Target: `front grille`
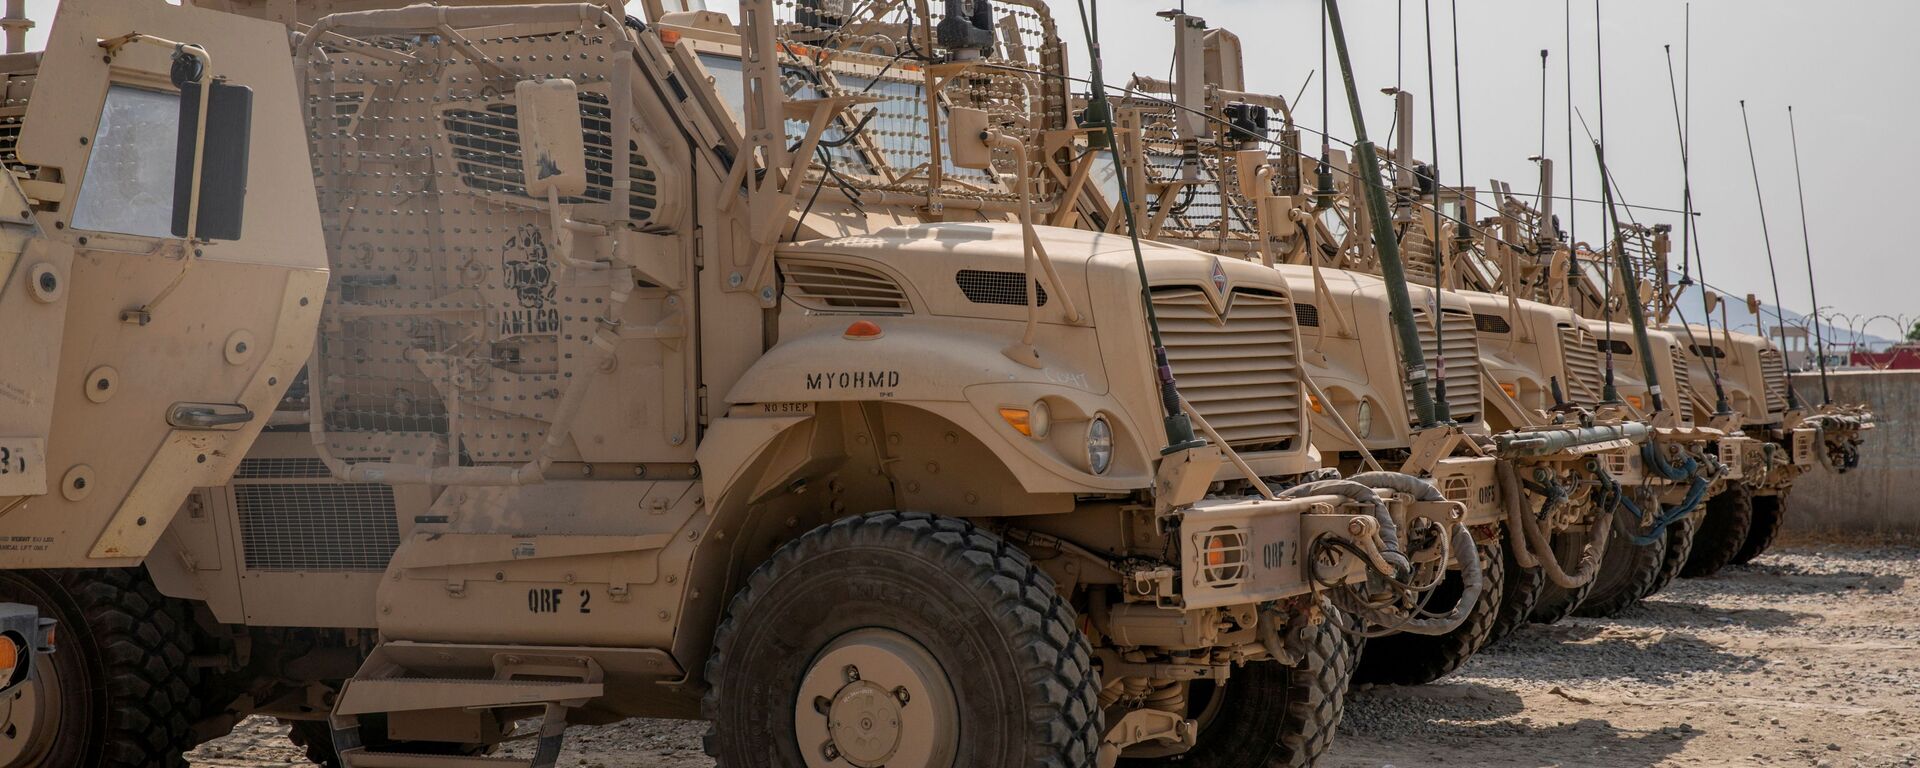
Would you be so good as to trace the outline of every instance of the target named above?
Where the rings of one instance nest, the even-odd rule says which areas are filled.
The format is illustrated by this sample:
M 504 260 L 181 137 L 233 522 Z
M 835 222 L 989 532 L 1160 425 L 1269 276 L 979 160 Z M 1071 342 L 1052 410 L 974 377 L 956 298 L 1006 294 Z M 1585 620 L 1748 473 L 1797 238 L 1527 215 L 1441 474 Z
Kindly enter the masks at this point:
M 1169 287 L 1154 289 L 1153 296 L 1160 328 L 1181 393 L 1226 442 L 1238 450 L 1281 450 L 1293 447 L 1302 435 L 1303 387 L 1298 359 L 1296 322 L 1289 300 L 1282 295 L 1254 290 L 1236 290 L 1226 319 L 1217 316 L 1205 294 L 1199 288 Z
M 244 482 L 231 485 L 246 567 L 251 570 L 276 571 L 383 571 L 397 548 L 399 537 L 392 487 L 382 484 Z
M 1690 424 L 1694 422 L 1695 402 L 1695 394 L 1691 379 L 1690 362 L 1682 347 L 1678 345 L 1671 345 L 1670 353 L 1674 375 L 1675 392 L 1672 393 L 1673 403 L 1682 422 Z
M 1428 310 L 1415 309 L 1415 318 L 1429 372 L 1438 371 L 1438 362 L 1444 354 L 1447 403 L 1450 419 L 1467 423 L 1476 419 L 1482 408 L 1482 398 L 1479 353 L 1474 319 L 1470 314 L 1448 310 L 1443 312 L 1442 334 L 1437 339 Z M 1417 418 L 1413 405 L 1411 384 L 1404 385 L 1408 417 Z M 1445 344 L 1444 349 L 1439 345 L 1443 339 Z
M 1768 407 L 1769 411 L 1778 411 L 1783 412 L 1788 409 L 1786 369 L 1782 355 L 1776 349 L 1766 348 L 1760 351 L 1760 366 L 1765 383 Z
M 1591 406 L 1600 402 L 1604 391 L 1603 365 L 1594 339 L 1582 329 L 1571 327 L 1560 327 L 1561 350 L 1564 360 L 1562 384 L 1566 399 L 1571 403 Z
M 788 298 L 805 307 L 818 311 L 899 314 L 910 311 L 909 303 L 901 287 L 886 275 L 870 270 L 846 265 L 789 261 L 780 262 L 780 271 L 784 279 L 784 290 Z

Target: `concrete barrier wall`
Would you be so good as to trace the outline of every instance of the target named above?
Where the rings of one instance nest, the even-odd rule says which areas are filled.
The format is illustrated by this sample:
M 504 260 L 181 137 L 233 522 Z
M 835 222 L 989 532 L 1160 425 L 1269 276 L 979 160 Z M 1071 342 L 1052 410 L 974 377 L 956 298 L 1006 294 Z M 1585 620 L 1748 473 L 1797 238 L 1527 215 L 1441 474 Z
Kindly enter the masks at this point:
M 1834 403 L 1868 403 L 1877 415 L 1878 427 L 1867 433 L 1860 467 L 1841 476 L 1817 467 L 1799 479 L 1791 493 L 1786 527 L 1790 531 L 1920 535 L 1920 440 L 1916 440 L 1916 428 L 1920 428 L 1920 371 L 1847 372 L 1829 374 Z M 1795 374 L 1796 389 L 1811 402 L 1819 402 L 1818 374 Z

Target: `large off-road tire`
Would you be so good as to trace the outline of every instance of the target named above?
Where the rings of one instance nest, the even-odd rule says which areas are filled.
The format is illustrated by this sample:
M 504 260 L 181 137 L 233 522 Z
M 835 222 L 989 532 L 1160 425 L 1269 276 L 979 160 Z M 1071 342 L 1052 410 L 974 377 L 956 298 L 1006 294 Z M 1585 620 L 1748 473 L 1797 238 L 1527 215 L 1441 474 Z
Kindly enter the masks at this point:
M 1646 598 L 1663 590 L 1676 579 L 1692 551 L 1694 539 L 1705 510 L 1701 507 L 1670 525 L 1667 531 L 1666 543 L 1667 547 L 1660 570 L 1641 597 Z
M 321 768 L 341 768 L 339 757 L 332 740 L 332 734 L 328 721 L 295 721 L 290 724 L 288 739 L 294 746 L 302 748 L 306 761 Z
M 709 687 L 702 713 L 712 724 L 705 741 L 706 752 L 727 768 L 821 765 L 829 742 L 840 756 L 901 768 L 959 765 L 987 768 L 1080 768 L 1093 765 L 1104 730 L 1088 642 L 1054 582 L 1019 549 L 965 521 L 916 513 L 884 512 L 837 520 L 785 545 L 757 569 L 733 598 L 717 633 L 705 673 Z
M 1547 582 L 1546 574 L 1541 567 L 1521 568 L 1514 555 L 1514 547 L 1525 545 L 1514 537 L 1515 532 L 1509 532 L 1503 548 L 1503 584 L 1498 596 L 1500 603 L 1484 647 L 1491 646 L 1509 637 L 1529 622 L 1529 616 L 1540 597 Z
M 1751 526 L 1753 513 L 1752 494 L 1745 484 L 1732 484 L 1720 494 L 1706 501 L 1706 513 L 1695 535 L 1693 549 L 1681 571 L 1681 576 L 1688 578 L 1699 578 L 1713 575 L 1729 564 L 1747 540 Z
M 1658 576 L 1667 552 L 1667 538 L 1665 530 L 1643 545 L 1635 540 L 1640 531 L 1639 521 L 1623 505 L 1613 516 L 1613 528 L 1598 571 L 1587 595 L 1574 610 L 1574 615 L 1589 618 L 1608 618 L 1635 604 Z M 1658 510 L 1657 501 L 1643 501 Z
M 1731 560 L 1731 564 L 1746 564 L 1770 548 L 1782 527 L 1789 508 L 1787 495 L 1783 493 L 1775 495 L 1755 496 L 1751 499 L 1752 513 L 1750 528 L 1745 542 Z
M 1476 548 L 1484 576 L 1483 592 L 1459 627 L 1443 636 L 1400 633 L 1369 639 L 1362 651 L 1354 676 L 1355 682 L 1376 684 L 1415 685 L 1428 683 L 1450 674 L 1487 643 L 1501 607 L 1504 584 L 1505 552 L 1500 541 L 1478 543 Z M 1464 587 L 1461 572 L 1449 571 L 1428 602 L 1426 611 L 1437 614 L 1449 613 L 1458 603 Z
M 194 743 L 189 715 L 196 711 L 192 693 L 199 673 L 190 665 L 192 633 L 186 604 L 160 595 L 143 571 L 123 568 L 52 571 L 0 571 L 0 601 L 32 604 L 57 622 L 57 651 L 37 665 L 35 679 L 8 705 L 0 705 L 0 716 L 10 721 L 0 726 L 0 766 L 7 768 L 185 768 L 184 754 Z
M 1171 768 L 1175 766 L 1204 766 L 1208 768 L 1289 768 L 1312 765 L 1329 748 L 1344 710 L 1344 700 L 1354 665 L 1350 658 L 1353 646 L 1333 624 L 1340 618 L 1330 610 L 1329 618 L 1311 630 L 1306 658 L 1292 667 L 1269 661 L 1251 663 L 1235 669 L 1223 687 L 1197 680 L 1189 692 L 1189 716 L 1201 724 L 1196 746 L 1185 753 L 1163 757 L 1122 757 L 1117 768 Z
M 1531 622 L 1541 624 L 1554 624 L 1571 615 L 1593 588 L 1599 578 L 1595 577 L 1577 588 L 1571 589 L 1562 586 L 1546 578 L 1529 616 Z M 1552 538 L 1557 560 L 1563 570 L 1572 573 L 1578 570 L 1583 552 L 1589 536 L 1586 530 L 1568 530 L 1553 534 Z

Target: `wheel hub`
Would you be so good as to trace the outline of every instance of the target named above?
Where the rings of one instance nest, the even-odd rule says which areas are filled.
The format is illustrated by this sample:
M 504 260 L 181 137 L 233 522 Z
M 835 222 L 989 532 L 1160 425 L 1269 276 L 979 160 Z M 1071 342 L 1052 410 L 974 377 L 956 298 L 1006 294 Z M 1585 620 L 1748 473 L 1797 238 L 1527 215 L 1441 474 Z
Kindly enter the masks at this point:
M 943 668 L 923 646 L 899 632 L 881 629 L 863 629 L 845 634 L 828 645 L 813 661 L 801 683 L 794 709 L 797 742 L 809 768 L 945 768 L 952 765 L 959 744 L 955 694 Z
M 859 766 L 880 766 L 899 749 L 901 705 L 892 693 L 866 681 L 858 681 L 845 686 L 835 697 L 827 715 L 829 731 L 835 745 L 847 761 Z
M 59 683 L 57 674 L 50 660 L 42 659 L 35 667 L 32 678 L 12 691 L 0 696 L 0 768 L 14 768 L 35 763 L 59 730 Z

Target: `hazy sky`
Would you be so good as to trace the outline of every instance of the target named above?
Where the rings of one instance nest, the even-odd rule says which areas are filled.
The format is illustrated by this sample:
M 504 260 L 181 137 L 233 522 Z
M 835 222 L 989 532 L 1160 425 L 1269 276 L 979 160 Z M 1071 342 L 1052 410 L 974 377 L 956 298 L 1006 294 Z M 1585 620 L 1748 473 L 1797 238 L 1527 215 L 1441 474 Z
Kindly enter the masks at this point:
M 1785 0 L 1697 0 L 1692 3 L 1692 180 L 1708 281 L 1739 297 L 1751 291 L 1774 303 L 1738 100 L 1747 99 L 1783 305 L 1796 311 L 1811 309 L 1786 109 L 1795 106 L 1821 304 L 1849 314 L 1920 314 L 1920 266 L 1903 249 L 1900 179 L 1910 176 L 1889 161 L 1910 136 L 1916 112 L 1908 95 L 1920 70 L 1920 50 L 1910 38 L 1920 5 L 1906 0 L 1844 0 L 1819 6 Z M 1490 177 L 1509 181 L 1518 194 L 1535 191 L 1538 171 L 1529 161 L 1541 144 L 1541 49 L 1548 49 L 1546 148 L 1560 168 L 1556 189 L 1565 195 L 1568 158 L 1565 0 L 1458 0 L 1466 183 L 1485 189 Z M 1609 163 L 1627 202 L 1679 209 L 1683 183 L 1663 45 L 1672 44 L 1676 75 L 1684 76 L 1683 3 L 1675 0 L 1604 0 L 1601 5 Z M 1418 155 L 1429 157 L 1424 1 L 1348 0 L 1341 5 L 1371 138 L 1384 144 L 1391 121 L 1391 99 L 1378 91 L 1397 82 L 1418 94 Z M 1292 96 L 1320 65 L 1320 3 L 1315 0 L 1187 0 L 1187 11 L 1238 33 L 1245 45 L 1248 89 Z M 1104 0 L 1100 4 L 1106 75 L 1116 83 L 1135 71 L 1165 77 L 1172 48 L 1170 24 L 1151 15 L 1178 0 Z M 1432 0 L 1443 180 L 1458 183 L 1450 0 Z M 1594 32 L 1595 0 L 1572 0 L 1573 103 L 1599 133 Z M 1574 172 L 1580 198 L 1600 197 L 1592 146 L 1575 122 Z M 1350 140 L 1354 132 L 1333 60 L 1331 133 Z M 1318 74 L 1294 112 L 1304 126 L 1318 130 L 1323 111 Z M 1591 242 L 1602 239 L 1600 205 L 1588 203 L 1577 210 L 1576 235 Z M 1085 57 L 1073 5 L 1053 4 L 1077 56 Z M 1679 223 L 1679 215 L 1639 212 L 1640 221 Z M 1396 13 L 1404 10 L 1404 44 L 1396 45 Z M 1882 319 L 1870 331 L 1892 336 L 1894 324 Z
M 1753 292 L 1773 302 L 1738 102 L 1748 100 L 1783 304 L 1797 312 L 1811 309 L 1785 107 L 1792 104 L 1798 118 L 1808 213 L 1822 305 L 1850 314 L 1920 314 L 1920 255 L 1906 254 L 1901 179 L 1920 179 L 1902 160 L 1917 115 L 1910 94 L 1920 73 L 1920 48 L 1913 41 L 1920 5 L 1912 0 L 1841 0 L 1818 5 L 1787 0 L 1695 0 L 1692 4 L 1692 175 L 1708 281 L 1737 297 Z M 1509 181 L 1518 193 L 1534 192 L 1541 137 L 1541 49 L 1549 49 L 1547 151 L 1561 168 L 1556 188 L 1565 195 L 1570 164 L 1582 198 L 1599 198 L 1591 146 L 1575 125 L 1574 163 L 1568 164 L 1565 0 L 1347 0 L 1342 7 L 1371 136 L 1385 143 L 1392 101 L 1378 91 L 1397 82 L 1419 95 L 1419 155 L 1429 156 L 1425 12 L 1432 3 L 1443 180 L 1458 183 L 1450 10 L 1458 2 L 1466 183 L 1485 188 L 1490 177 Z M 1679 208 L 1681 183 L 1678 143 L 1662 45 L 1672 44 L 1677 73 L 1685 60 L 1680 0 L 1601 0 L 1609 161 L 1628 203 Z M 1293 96 L 1311 71 L 1316 78 L 1296 107 L 1296 118 L 1309 129 L 1321 126 L 1319 4 L 1316 0 L 1186 0 L 1187 11 L 1235 31 L 1244 42 L 1249 90 Z M 1122 84 L 1134 72 L 1165 77 L 1172 47 L 1170 24 L 1152 15 L 1180 0 L 1100 0 L 1108 82 Z M 1595 0 L 1572 0 L 1573 103 L 1599 132 L 1594 35 Z M 1052 8 L 1081 73 L 1087 65 L 1073 3 L 1059 0 Z M 1599 205 L 1583 203 L 1575 213 L 1576 235 L 1591 242 L 1601 239 Z M 1336 76 L 1331 127 L 1337 137 L 1352 138 L 1352 127 Z M 32 47 L 40 47 L 55 1 L 29 0 L 29 15 L 39 22 Z M 1678 214 L 1642 213 L 1640 220 L 1678 223 Z M 1891 336 L 1895 324 L 1881 319 L 1868 331 Z M 1404 12 L 1403 42 L 1397 44 L 1396 13 Z M 714 9 L 735 10 L 730 0 L 709 0 Z

